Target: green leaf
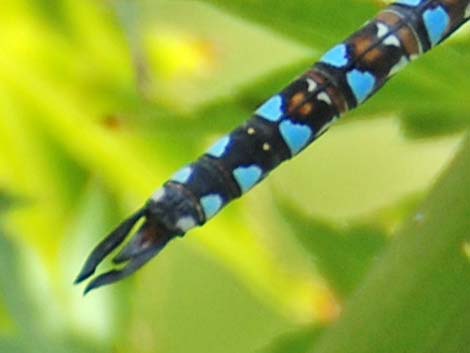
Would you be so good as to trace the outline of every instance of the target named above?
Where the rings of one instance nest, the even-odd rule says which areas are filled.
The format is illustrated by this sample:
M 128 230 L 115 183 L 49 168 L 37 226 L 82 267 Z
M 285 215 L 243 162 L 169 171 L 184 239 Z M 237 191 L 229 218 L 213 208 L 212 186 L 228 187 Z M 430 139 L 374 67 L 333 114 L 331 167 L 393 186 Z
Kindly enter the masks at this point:
M 20 200 L 15 196 L 8 192 L 0 189 L 0 215 L 4 212 L 8 210 L 12 207 L 16 205 Z
M 468 331 L 468 323 L 470 319 L 470 261 L 466 250 L 470 237 L 470 188 L 467 183 L 470 178 L 470 138 L 468 140 L 446 175 L 438 184 L 420 210 L 397 235 L 390 248 L 351 299 L 338 323 L 327 332 L 313 352 L 318 353 L 383 353 L 387 352 L 404 353 L 416 353 L 433 352 L 446 353 L 467 352 L 470 342 Z
M 223 267 L 217 266 L 215 262 L 194 245 L 191 239 L 186 238 L 172 242 L 165 251 L 165 255 L 158 258 L 149 266 L 143 269 L 137 278 L 138 282 L 130 296 L 133 311 L 128 319 L 130 328 L 120 341 L 120 346 L 127 347 L 134 342 L 144 342 L 143 352 L 185 352 L 189 349 L 193 352 L 248 352 L 254 347 L 261 347 L 274 338 L 277 333 L 287 330 L 292 326 L 289 322 L 269 309 L 266 303 L 257 301 L 235 277 Z M 183 341 L 176 337 L 184 337 Z
M 278 1 L 274 3 L 270 0 L 237 0 L 233 1 L 213 0 L 202 0 L 228 11 L 272 29 L 280 34 L 289 36 L 315 48 L 326 49 L 334 43 L 343 39 L 351 32 L 356 29 L 377 11 L 378 7 L 371 1 L 345 0 L 315 1 L 308 0 L 292 1 Z
M 60 335 L 55 335 L 50 332 L 41 325 L 41 313 L 48 308 L 40 308 L 37 304 L 30 296 L 30 292 L 25 282 L 25 277 L 22 272 L 19 259 L 21 258 L 20 253 L 16 245 L 4 235 L 0 229 L 0 299 L 4 300 L 4 305 L 13 323 L 14 336 L 0 336 L 0 352 L 31 353 L 39 352 L 64 353 L 92 353 L 103 352 L 102 348 L 86 339 L 77 337 L 73 334 L 65 331 Z
M 373 226 L 357 226 L 344 229 L 337 229 L 329 224 L 316 220 L 304 215 L 296 208 L 281 199 L 279 205 L 281 213 L 292 228 L 295 235 L 309 252 L 316 266 L 333 288 L 344 298 L 356 288 L 375 259 L 385 247 L 387 243 L 387 233 Z
M 283 335 L 278 338 L 271 343 L 267 348 L 262 350 L 256 353 L 304 353 L 308 352 L 314 345 L 323 332 L 323 328 L 315 327 L 308 327 L 303 329 Z
M 31 315 L 35 315 L 36 310 L 23 282 L 19 262 L 19 254 L 12 241 L 7 238 L 2 230 L 0 230 L 0 280 L 1 296 L 5 304 L 5 306 L 15 325 L 21 332 L 28 332 L 33 338 L 37 337 L 39 329 L 36 324 L 36 320 L 31 320 Z

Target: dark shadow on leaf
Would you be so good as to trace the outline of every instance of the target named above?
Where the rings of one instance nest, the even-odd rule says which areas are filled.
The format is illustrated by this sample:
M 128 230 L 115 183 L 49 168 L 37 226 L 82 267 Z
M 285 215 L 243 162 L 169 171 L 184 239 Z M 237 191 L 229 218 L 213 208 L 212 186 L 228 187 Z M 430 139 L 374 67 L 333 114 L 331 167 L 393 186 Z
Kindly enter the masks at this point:
M 338 229 L 324 222 L 310 218 L 284 200 L 278 200 L 279 210 L 292 228 L 293 232 L 300 242 L 310 254 L 316 266 L 337 293 L 343 298 L 348 296 L 358 285 L 373 263 L 375 259 L 387 245 L 387 237 L 385 231 L 371 225 L 360 225 L 342 229 Z
M 323 328 L 319 327 L 309 327 L 302 329 L 282 335 L 276 339 L 264 349 L 257 351 L 257 353 L 306 353 L 312 350 L 314 346 L 316 341 L 323 331 Z

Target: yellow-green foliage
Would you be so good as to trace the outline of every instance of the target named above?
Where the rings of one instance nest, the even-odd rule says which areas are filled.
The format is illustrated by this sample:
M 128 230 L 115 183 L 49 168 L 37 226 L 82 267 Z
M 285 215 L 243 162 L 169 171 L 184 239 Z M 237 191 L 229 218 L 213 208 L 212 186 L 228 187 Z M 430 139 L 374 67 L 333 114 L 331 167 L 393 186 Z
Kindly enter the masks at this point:
M 470 207 L 468 145 L 457 163 L 448 167 L 470 122 L 470 84 L 464 73 L 470 72 L 470 43 L 466 30 L 406 70 L 382 92 L 293 161 L 285 165 L 243 199 L 233 204 L 207 225 L 172 243 L 164 252 L 131 279 L 84 297 L 71 283 L 90 249 L 121 219 L 138 207 L 174 170 L 198 156 L 213 141 L 247 119 L 256 106 L 308 67 L 323 51 L 348 35 L 378 10 L 377 1 L 342 0 L 260 1 L 68 0 L 8 0 L 1 5 L 0 20 L 0 352 L 93 352 L 192 353 L 299 352 L 359 352 L 464 352 L 469 336 L 462 333 L 469 321 L 470 264 L 468 257 Z M 431 191 L 438 175 L 448 168 L 447 176 L 436 191 Z M 335 331 L 327 330 L 344 309 L 346 313 Z M 414 219 L 397 240 L 394 235 L 410 217 Z M 317 343 L 322 330 L 328 333 Z M 352 296 L 350 308 L 343 304 Z

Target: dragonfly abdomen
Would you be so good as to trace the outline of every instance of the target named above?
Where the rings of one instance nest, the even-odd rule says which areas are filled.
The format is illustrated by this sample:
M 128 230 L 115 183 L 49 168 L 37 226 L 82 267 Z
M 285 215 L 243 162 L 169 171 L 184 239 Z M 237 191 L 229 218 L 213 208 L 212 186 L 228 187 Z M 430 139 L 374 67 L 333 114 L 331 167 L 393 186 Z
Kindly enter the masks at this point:
M 91 254 L 77 280 L 81 281 L 91 276 L 102 259 L 122 243 L 134 225 L 142 216 L 146 220 L 132 240 L 116 258 L 115 263 L 128 262 L 123 270 L 115 270 L 99 276 L 90 283 L 87 290 L 122 279 L 134 272 L 165 246 L 169 240 L 207 222 L 231 201 L 249 191 L 282 162 L 295 156 L 325 132 L 341 115 L 366 101 L 386 83 L 388 79 L 412 61 L 444 40 L 470 17 L 470 0 L 399 0 L 382 11 L 373 19 L 343 42 L 333 47 L 313 67 L 283 90 L 262 104 L 248 121 L 218 141 L 198 160 L 181 169 L 154 194 L 145 207 L 122 224 L 101 243 Z

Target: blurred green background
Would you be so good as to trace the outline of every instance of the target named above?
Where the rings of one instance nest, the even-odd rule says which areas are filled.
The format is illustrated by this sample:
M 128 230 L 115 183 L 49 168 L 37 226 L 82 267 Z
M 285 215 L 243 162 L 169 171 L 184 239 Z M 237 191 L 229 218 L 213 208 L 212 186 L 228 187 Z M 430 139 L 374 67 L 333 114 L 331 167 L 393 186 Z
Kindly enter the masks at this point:
M 195 158 L 215 140 L 248 118 L 255 107 L 309 67 L 321 54 L 375 14 L 386 2 L 367 0 L 294 1 L 256 0 L 208 1 L 113 0 L 5 0 L 0 15 L 0 352 L 82 352 L 197 353 L 411 352 L 468 353 L 470 345 L 470 144 L 461 142 L 470 123 L 470 42 L 468 25 L 447 42 L 405 70 L 366 105 L 350 115 L 299 157 L 283 166 L 247 196 L 227 208 L 209 224 L 176 241 L 131 279 L 85 296 L 71 283 L 92 247 L 124 217 L 137 208 L 177 168 Z

